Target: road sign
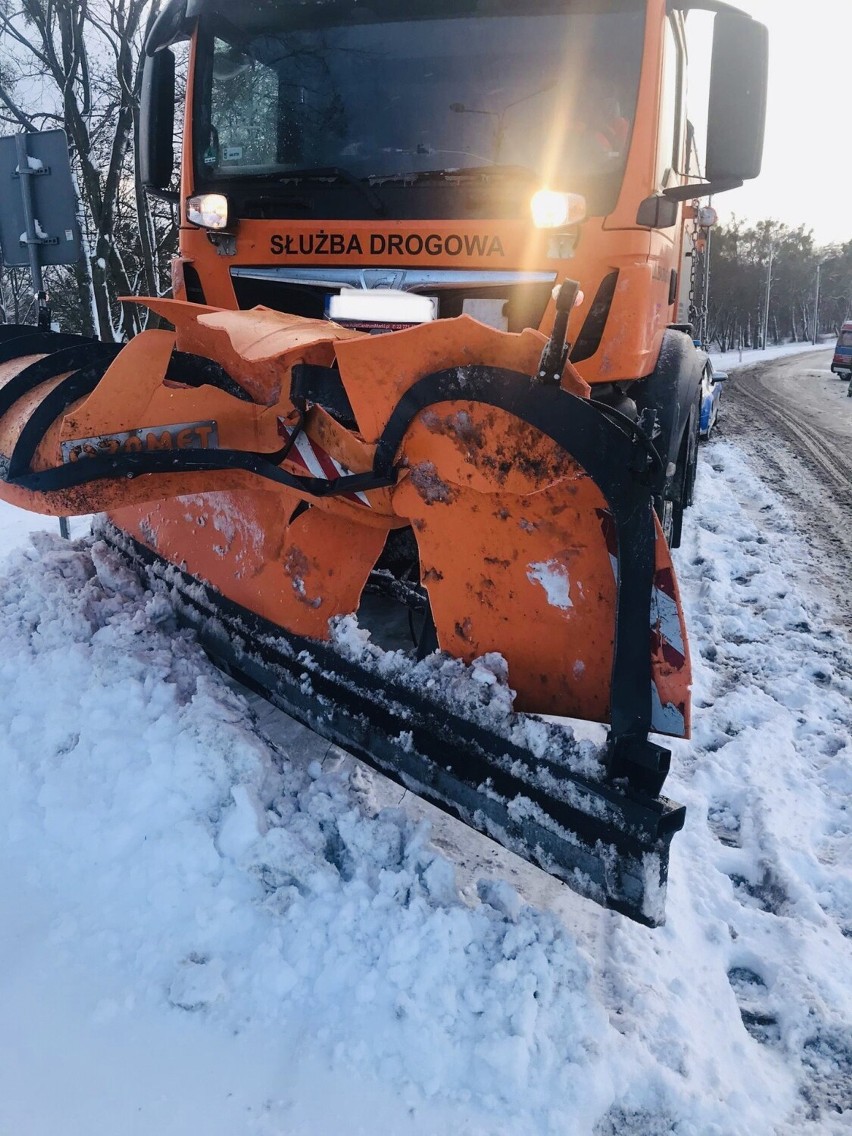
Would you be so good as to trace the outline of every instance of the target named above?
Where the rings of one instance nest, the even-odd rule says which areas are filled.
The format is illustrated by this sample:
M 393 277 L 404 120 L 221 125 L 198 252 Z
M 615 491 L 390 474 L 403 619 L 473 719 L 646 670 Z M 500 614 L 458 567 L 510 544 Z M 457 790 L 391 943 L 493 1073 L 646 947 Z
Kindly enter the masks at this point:
M 70 167 L 67 138 L 64 129 L 0 138 L 0 247 L 3 263 L 9 267 L 33 265 L 33 251 L 37 267 L 77 263 L 80 253 L 80 237 L 77 215 L 78 204 Z

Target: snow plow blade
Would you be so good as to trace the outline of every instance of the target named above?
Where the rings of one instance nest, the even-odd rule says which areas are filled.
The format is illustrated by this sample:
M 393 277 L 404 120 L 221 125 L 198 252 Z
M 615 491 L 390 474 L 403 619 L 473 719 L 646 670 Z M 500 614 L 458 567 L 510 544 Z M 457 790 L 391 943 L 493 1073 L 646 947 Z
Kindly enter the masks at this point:
M 0 497 L 38 512 L 68 514 L 108 510 L 110 539 L 135 561 L 171 580 L 179 606 L 213 656 L 312 728 L 601 903 L 652 926 L 662 921 L 670 838 L 683 824 L 683 810 L 659 795 L 669 768 L 669 751 L 648 739 L 649 731 L 688 737 L 690 669 L 683 620 L 670 554 L 650 503 L 662 471 L 653 445 L 636 424 L 588 399 L 588 388 L 569 365 L 561 382 L 539 382 L 545 337 L 532 331 L 510 336 L 462 316 L 376 337 L 263 309 L 237 313 L 171 301 L 145 301 L 176 330 L 144 332 L 123 349 L 19 328 L 0 329 Z M 358 610 L 366 586 L 426 614 L 417 660 L 371 646 L 355 653 L 339 637 L 340 621 Z M 477 698 L 451 696 L 433 672 L 443 661 L 464 671 L 467 692 L 486 682 L 517 692 L 509 716 L 484 713 Z M 597 760 L 574 741 L 570 727 L 534 717 L 543 714 L 610 723 L 609 744 Z M 413 561 L 401 574 L 385 562 L 399 534 L 412 534 Z
M 685 809 L 667 799 L 610 782 L 564 728 L 527 715 L 509 715 L 495 728 L 492 714 L 440 686 L 441 663 L 436 655 L 406 671 L 376 648 L 353 656 L 334 643 L 306 642 L 226 601 L 215 589 L 206 588 L 107 524 L 99 532 L 156 589 L 165 590 L 184 623 L 194 627 L 208 655 L 228 673 L 325 738 L 346 749 L 392 779 L 560 879 L 586 897 L 646 925 L 655 927 L 663 922 L 670 839 L 684 825 Z

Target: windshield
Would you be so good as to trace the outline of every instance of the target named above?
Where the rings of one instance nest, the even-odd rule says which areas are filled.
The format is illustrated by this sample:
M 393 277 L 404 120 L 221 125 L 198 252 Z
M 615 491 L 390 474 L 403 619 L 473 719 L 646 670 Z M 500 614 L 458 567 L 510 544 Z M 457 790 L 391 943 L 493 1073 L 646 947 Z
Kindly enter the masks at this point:
M 196 176 L 206 186 L 245 178 L 280 182 L 287 171 L 325 171 L 369 215 L 370 197 L 358 194 L 352 179 L 366 179 L 381 193 L 392 183 L 413 184 L 463 169 L 472 177 L 509 178 L 587 194 L 591 214 L 610 212 L 620 188 L 636 101 L 643 44 L 644 12 L 620 11 L 528 10 L 523 14 L 447 16 L 436 3 L 423 15 L 398 18 L 369 10 L 370 0 L 348 11 L 349 21 L 305 23 L 324 6 L 310 4 L 267 6 L 263 24 L 238 28 L 220 16 L 203 19 L 199 35 L 196 94 Z

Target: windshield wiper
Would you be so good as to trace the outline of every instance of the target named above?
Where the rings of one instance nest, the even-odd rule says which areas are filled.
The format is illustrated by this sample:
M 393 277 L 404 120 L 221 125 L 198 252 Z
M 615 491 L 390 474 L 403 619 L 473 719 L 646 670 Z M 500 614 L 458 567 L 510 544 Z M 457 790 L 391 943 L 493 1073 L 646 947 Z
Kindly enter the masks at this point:
M 403 184 L 422 181 L 483 180 L 496 176 L 502 179 L 538 181 L 540 176 L 534 170 L 520 165 L 500 164 L 469 167 L 448 168 L 383 175 L 372 175 L 370 179 L 371 185 L 396 184 Z
M 275 172 L 275 180 L 282 181 L 291 180 L 299 182 L 314 180 L 335 180 L 343 182 L 358 190 L 379 216 L 386 216 L 388 211 L 385 203 L 373 187 L 367 182 L 343 167 L 335 166 L 315 167 Z

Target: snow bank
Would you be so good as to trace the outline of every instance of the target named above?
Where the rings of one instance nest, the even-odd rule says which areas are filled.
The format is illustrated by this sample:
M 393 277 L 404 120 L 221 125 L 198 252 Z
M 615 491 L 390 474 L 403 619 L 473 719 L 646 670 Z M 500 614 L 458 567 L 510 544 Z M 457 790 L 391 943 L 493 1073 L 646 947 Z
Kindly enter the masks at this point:
M 250 1022 L 286 1036 L 295 1049 L 308 1037 L 319 1052 L 392 1084 L 412 1108 L 435 1099 L 492 1111 L 497 1132 L 503 1115 L 584 1114 L 591 1118 L 605 1106 L 599 1079 L 582 1075 L 593 1063 L 608 1021 L 591 995 L 591 968 L 570 935 L 552 916 L 526 907 L 508 888 L 483 888 L 475 903 L 459 894 L 452 865 L 429 846 L 428 834 L 396 809 L 370 814 L 370 784 L 313 767 L 307 772 L 280 762 L 254 731 L 245 706 L 212 672 L 188 635 L 175 630 L 166 602 L 143 592 L 105 545 L 87 549 L 36 533 L 34 550 L 15 556 L 3 581 L 2 633 L 6 647 L 0 664 L 7 740 L 0 826 L 8 835 L 4 866 L 58 904 L 56 927 L 71 926 L 70 938 L 92 945 L 126 982 L 175 1013 L 200 1013 L 230 1031 Z
M 407 811 L 380 806 L 370 777 L 352 766 L 289 760 L 259 735 L 247 706 L 210 667 L 189 635 L 176 629 L 166 601 L 144 592 L 103 544 L 68 544 L 43 533 L 10 560 L 2 576 L 0 702 L 0 1036 L 9 1059 L 0 1066 L 0 1131 L 72 1136 L 110 1131 L 145 1134 L 458 1133 L 468 1136 L 732 1136 L 843 1132 L 852 1112 L 852 875 L 849 868 L 852 710 L 849 640 L 812 586 L 807 551 L 782 508 L 730 444 L 705 447 L 695 509 L 677 560 L 696 664 L 696 737 L 675 747 L 668 793 L 688 805 L 687 827 L 673 842 L 667 926 L 652 932 L 604 911 L 592 922 L 535 907 L 505 881 L 488 875 L 468 888 Z
M 793 355 L 816 351 L 833 349 L 834 340 L 822 342 L 815 346 L 811 342 L 790 343 L 771 345 L 765 349 L 736 349 L 725 352 L 710 352 L 710 357 L 716 367 L 722 370 L 734 368 L 740 366 L 747 366 Z

